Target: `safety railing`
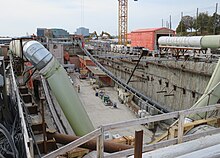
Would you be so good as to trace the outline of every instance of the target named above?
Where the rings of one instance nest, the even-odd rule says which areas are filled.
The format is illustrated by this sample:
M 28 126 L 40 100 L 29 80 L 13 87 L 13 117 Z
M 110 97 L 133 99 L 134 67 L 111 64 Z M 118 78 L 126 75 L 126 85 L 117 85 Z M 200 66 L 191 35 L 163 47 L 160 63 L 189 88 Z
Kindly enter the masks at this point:
M 20 97 L 18 88 L 15 77 L 12 64 L 12 58 L 10 58 L 10 67 L 12 79 L 12 86 L 11 84 L 13 93 L 15 96 L 15 98 L 17 102 L 18 107 L 19 115 L 21 122 L 21 126 L 24 139 L 25 150 L 27 157 L 27 158 L 31 158 L 32 157 L 30 152 L 29 145 L 27 145 L 31 142 L 30 141 L 28 133 L 26 124 L 24 116 L 24 114 L 22 106 Z
M 214 104 L 216 105 L 212 105 L 205 107 L 194 109 L 190 109 L 174 112 L 158 115 L 152 116 L 146 117 L 148 118 L 143 118 L 131 120 L 115 123 L 113 123 L 101 126 L 97 129 L 90 133 L 54 151 L 49 154 L 44 156 L 44 158 L 53 158 L 57 156 L 73 149 L 95 138 L 96 138 L 97 142 L 97 157 L 99 158 L 103 158 L 104 156 L 104 135 L 105 131 L 107 131 L 132 126 L 145 124 L 155 122 L 166 120 L 175 118 L 179 121 L 177 122 L 178 128 L 178 134 L 177 138 L 172 139 L 160 142 L 153 144 L 144 145 L 143 148 L 143 152 L 145 152 L 163 147 L 192 140 L 209 135 L 219 133 L 220 129 L 218 128 L 208 131 L 196 134 L 194 134 L 183 136 L 184 124 L 185 119 L 188 115 L 207 112 L 214 111 L 216 111 L 217 116 L 220 109 L 220 104 Z M 132 155 L 134 154 L 134 148 L 126 150 L 117 152 L 106 155 L 105 157 L 115 157 L 113 158 Z

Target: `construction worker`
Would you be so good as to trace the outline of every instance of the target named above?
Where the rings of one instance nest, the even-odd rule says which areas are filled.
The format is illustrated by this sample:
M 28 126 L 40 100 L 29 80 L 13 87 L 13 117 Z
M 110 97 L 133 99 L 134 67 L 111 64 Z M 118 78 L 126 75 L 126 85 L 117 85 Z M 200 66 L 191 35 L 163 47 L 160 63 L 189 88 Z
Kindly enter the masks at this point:
M 80 93 L 80 85 L 78 85 L 77 88 L 78 93 Z
M 66 50 L 64 53 L 64 64 L 68 64 L 70 60 L 70 57 L 68 52 Z

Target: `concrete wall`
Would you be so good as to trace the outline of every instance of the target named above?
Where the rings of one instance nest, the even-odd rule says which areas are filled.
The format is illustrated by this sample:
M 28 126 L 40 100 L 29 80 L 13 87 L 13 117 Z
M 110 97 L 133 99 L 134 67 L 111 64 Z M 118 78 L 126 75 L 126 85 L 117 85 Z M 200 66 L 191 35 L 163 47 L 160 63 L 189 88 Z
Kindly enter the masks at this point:
M 147 96 L 153 99 L 166 107 L 167 109 L 172 111 L 186 109 L 190 108 L 198 99 L 202 94 L 207 85 L 216 64 L 214 63 L 197 62 L 189 61 L 177 61 L 179 62 L 171 61 L 159 62 L 141 63 L 138 68 L 135 72 L 129 84 Z M 126 81 L 129 77 L 132 70 L 134 66 L 134 62 L 130 62 L 125 60 L 110 60 L 106 59 L 103 65 L 118 77 Z M 160 92 L 165 91 L 167 92 Z
M 64 62 L 63 56 L 64 54 L 63 44 L 49 44 L 49 50 L 55 57 L 59 62 L 61 64 L 65 63 Z

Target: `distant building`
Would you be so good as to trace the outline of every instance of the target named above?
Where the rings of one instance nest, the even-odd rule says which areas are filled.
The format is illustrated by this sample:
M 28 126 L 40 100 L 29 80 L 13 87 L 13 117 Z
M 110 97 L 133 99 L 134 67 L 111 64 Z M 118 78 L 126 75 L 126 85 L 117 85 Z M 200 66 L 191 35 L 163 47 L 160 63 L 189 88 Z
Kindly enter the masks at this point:
M 45 32 L 46 28 L 37 28 L 37 36 L 42 37 L 46 36 L 45 35 Z
M 90 34 L 89 33 L 89 29 L 82 27 L 78 28 L 77 27 L 76 34 L 79 35 L 83 35 L 85 38 L 85 36 L 89 36 Z
M 135 46 L 147 48 L 150 50 L 157 50 L 158 48 L 158 38 L 162 36 L 171 36 L 175 35 L 175 31 L 168 28 L 162 27 L 160 28 L 155 28 L 141 29 L 133 31 L 130 33 L 129 37 L 131 41 L 131 46 L 133 47 L 137 47 Z
M 53 35 L 53 38 L 68 38 L 69 36 L 69 34 L 66 30 L 62 29 L 50 29 Z
M 0 46 L 1 44 L 4 45 L 4 44 L 9 45 L 9 44 L 12 40 L 12 38 L 6 37 L 0 37 Z
M 51 38 L 67 38 L 71 35 L 65 30 L 63 29 L 54 28 L 50 29 L 44 28 L 37 28 L 37 36 L 42 37 L 46 37 L 44 36 Z

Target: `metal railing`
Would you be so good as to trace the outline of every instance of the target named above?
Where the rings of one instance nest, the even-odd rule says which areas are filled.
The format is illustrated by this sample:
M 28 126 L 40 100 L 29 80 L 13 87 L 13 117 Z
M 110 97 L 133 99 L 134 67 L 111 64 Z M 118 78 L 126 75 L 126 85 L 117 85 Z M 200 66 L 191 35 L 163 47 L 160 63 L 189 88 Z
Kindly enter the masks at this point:
M 178 134 L 177 138 L 172 139 L 153 144 L 145 145 L 143 147 L 143 152 L 145 152 L 163 147 L 192 140 L 200 138 L 209 135 L 213 134 L 220 133 L 220 129 L 218 128 L 208 131 L 196 134 L 194 134 L 183 136 L 184 124 L 185 119 L 188 115 L 200 113 L 213 111 L 217 111 L 216 115 L 220 109 L 220 104 L 215 104 L 217 105 L 212 105 L 205 107 L 194 109 L 190 109 L 174 112 L 159 115 L 151 116 L 144 118 L 137 119 L 126 121 L 115 123 L 113 123 L 101 126 L 97 129 L 90 133 L 54 151 L 49 154 L 44 156 L 43 158 L 53 158 L 73 149 L 95 138 L 96 138 L 97 142 L 97 157 L 99 158 L 103 158 L 104 156 L 104 135 L 105 131 L 121 128 L 132 126 L 145 124 L 170 119 L 177 118 L 178 120 L 177 125 L 178 123 Z M 115 157 L 113 158 L 132 155 L 134 154 L 134 148 L 126 150 L 117 152 L 106 155 L 105 157 Z
M 25 148 L 24 150 L 25 150 L 27 157 L 27 158 L 31 158 L 32 157 L 30 152 L 28 144 L 30 143 L 30 139 L 28 133 L 26 124 L 24 116 L 24 114 L 22 106 L 20 97 L 18 88 L 15 77 L 12 64 L 12 59 L 10 56 L 10 67 L 12 79 L 12 91 L 14 91 L 15 98 L 17 102 L 19 114 L 19 116 L 21 123 L 21 127 L 23 135 Z

